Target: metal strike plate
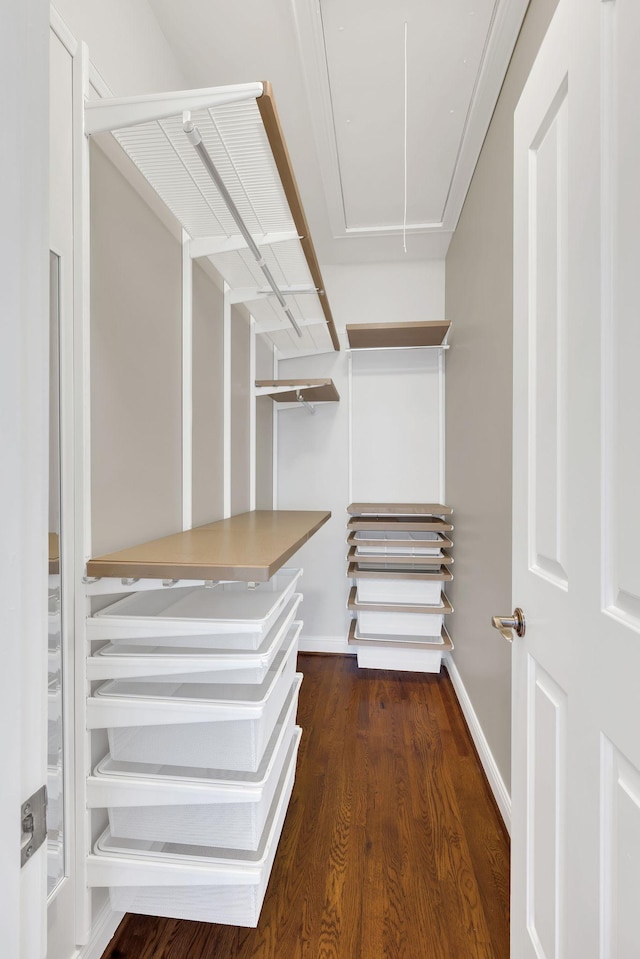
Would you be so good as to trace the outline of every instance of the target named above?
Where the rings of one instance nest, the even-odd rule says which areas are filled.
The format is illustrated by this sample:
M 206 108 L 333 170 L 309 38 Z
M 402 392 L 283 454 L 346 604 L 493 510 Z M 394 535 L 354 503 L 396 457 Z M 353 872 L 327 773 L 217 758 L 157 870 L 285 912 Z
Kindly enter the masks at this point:
M 44 784 L 21 806 L 21 867 L 35 854 L 44 841 L 47 833 L 46 823 L 47 797 L 47 788 Z

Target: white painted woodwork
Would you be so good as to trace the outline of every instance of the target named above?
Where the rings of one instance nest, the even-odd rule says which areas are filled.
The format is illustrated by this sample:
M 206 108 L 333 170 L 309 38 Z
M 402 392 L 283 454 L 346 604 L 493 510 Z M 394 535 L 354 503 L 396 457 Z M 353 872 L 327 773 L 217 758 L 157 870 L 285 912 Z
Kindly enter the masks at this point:
M 62 850 L 64 877 L 49 899 L 48 912 L 47 959 L 67 959 L 75 947 L 75 898 L 76 894 L 74 784 L 75 753 L 74 706 L 74 613 L 73 598 L 74 560 L 73 434 L 69 426 L 73 421 L 73 319 L 74 250 L 73 119 L 73 92 L 76 44 L 57 16 L 53 16 L 50 37 L 50 137 L 49 145 L 50 175 L 49 231 L 51 248 L 59 258 L 60 390 L 60 450 L 62 521 L 60 544 L 61 548 L 62 678 L 62 768 L 59 800 L 63 817 Z M 49 350 L 57 350 L 57 344 L 49 343 Z
M 2 609 L 3 665 L 0 681 L 0 717 L 5 731 L 4 770 L 0 799 L 0 924 L 3 955 L 31 959 L 42 959 L 46 950 L 46 843 L 21 870 L 19 819 L 21 803 L 46 781 L 47 558 L 46 554 L 48 491 L 43 479 L 48 473 L 48 288 L 49 284 L 48 189 L 48 8 L 41 0 L 26 0 L 3 10 L 0 38 L 0 79 L 4 95 L 16 119 L 1 158 L 0 201 L 3 228 L 0 267 L 3 309 L 3 344 L 0 353 L 0 434 L 2 438 L 3 467 L 0 473 L 0 523 L 3 547 L 0 557 L 0 592 Z
M 443 450 L 440 419 L 440 371 L 436 351 L 402 350 L 352 354 L 351 371 L 351 454 L 352 474 L 350 487 L 352 500 L 371 502 L 440 502 L 444 494 L 440 486 L 440 461 Z
M 271 0 L 245 0 L 241 7 L 226 6 L 223 17 L 215 6 L 197 0 L 149 0 L 189 79 L 198 85 L 243 80 L 250 76 L 269 78 L 273 85 L 320 257 L 326 263 L 383 262 L 404 259 L 400 236 L 403 208 L 403 134 L 404 20 L 408 22 L 408 202 L 409 254 L 416 259 L 443 257 L 459 214 L 527 6 L 526 0 L 480 0 L 474 3 L 409 0 L 403 4 L 299 0 L 284 4 Z
M 640 9 L 630 0 L 561 0 L 515 114 L 514 233 L 514 479 L 513 602 L 525 611 L 528 633 L 513 644 L 512 921 L 511 955 L 523 959 L 630 959 L 640 953 L 637 911 L 640 893 L 640 706 L 636 688 L 640 667 L 640 567 L 636 546 L 640 525 L 637 490 L 640 470 L 635 421 L 640 403 L 637 369 L 640 341 L 637 330 L 640 191 L 637 184 L 640 136 L 636 94 L 640 77 L 636 48 L 640 27 Z

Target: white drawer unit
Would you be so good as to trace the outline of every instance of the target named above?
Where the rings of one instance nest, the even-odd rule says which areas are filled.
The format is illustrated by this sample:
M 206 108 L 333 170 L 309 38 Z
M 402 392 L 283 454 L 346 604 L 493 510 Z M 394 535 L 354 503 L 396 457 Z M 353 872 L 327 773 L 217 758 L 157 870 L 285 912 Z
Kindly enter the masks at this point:
M 241 582 L 225 583 L 215 586 L 177 587 L 135 593 L 106 607 L 87 620 L 87 638 L 92 641 L 102 639 L 118 642 L 135 640 L 136 644 L 156 646 L 215 646 L 218 636 L 221 648 L 258 649 L 292 595 L 302 573 L 302 569 L 282 569 L 266 583 L 252 584 Z
M 370 566 L 364 568 L 355 563 L 349 563 L 348 575 L 356 582 L 359 600 L 366 603 L 377 603 L 431 605 L 439 605 L 443 584 L 452 579 L 452 574 L 443 568 L 435 570 L 423 568 L 416 564 L 408 564 L 402 568 L 381 562 L 374 567 Z
M 240 684 L 258 684 L 264 681 L 297 613 L 302 596 L 294 593 L 257 649 L 242 650 L 220 647 L 216 644 L 224 639 L 224 634 L 211 637 L 216 643 L 215 647 L 155 646 L 123 642 L 104 644 L 87 659 L 87 675 L 90 680 L 121 679 L 138 679 L 157 682 L 201 682 Z
M 454 560 L 445 549 L 453 545 L 449 535 L 453 527 L 449 520 L 451 508 L 440 504 L 354 503 L 348 509 L 348 575 L 354 584 L 347 605 L 354 616 L 348 642 L 357 648 L 358 662 L 361 667 L 400 669 L 435 672 L 440 670 L 443 649 L 453 648 L 444 624 L 446 615 L 453 611 L 442 589 L 454 578 L 450 568 Z
M 294 678 L 298 636 L 303 624 L 294 622 L 262 684 L 229 684 L 146 682 L 142 680 L 113 680 L 100 685 L 87 703 L 88 728 L 107 728 L 110 754 L 116 760 L 251 771 L 257 770 Z
M 108 887 L 113 910 L 207 922 L 256 927 L 258 922 L 295 778 L 296 756 L 300 733 L 296 730 L 269 812 L 261 844 L 256 851 L 227 850 L 203 845 L 184 845 L 135 839 L 115 839 L 107 829 L 96 842 L 93 854 L 88 857 L 88 883 L 94 887 Z
M 395 635 L 410 635 L 418 637 L 440 637 L 444 621 L 444 613 L 404 612 L 397 612 L 391 613 L 363 610 L 358 615 L 358 627 L 364 635 L 383 633 Z
M 89 808 L 104 807 L 108 809 L 110 831 L 112 837 L 255 851 L 259 848 L 277 787 L 288 759 L 292 742 L 297 736 L 295 722 L 298 694 L 302 678 L 298 673 L 259 768 L 255 773 L 163 766 L 117 762 L 108 756 L 99 764 L 88 781 L 87 797 Z

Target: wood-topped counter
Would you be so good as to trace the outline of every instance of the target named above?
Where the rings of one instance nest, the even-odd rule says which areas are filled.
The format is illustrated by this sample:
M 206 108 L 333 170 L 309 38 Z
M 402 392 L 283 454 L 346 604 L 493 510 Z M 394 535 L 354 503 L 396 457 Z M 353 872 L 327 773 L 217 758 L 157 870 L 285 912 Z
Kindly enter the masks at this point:
M 225 580 L 265 582 L 332 516 L 329 511 L 258 510 L 245 513 L 89 560 L 87 564 L 87 575 L 91 577 Z
M 347 508 L 348 514 L 353 515 L 373 516 L 380 515 L 413 515 L 417 516 L 421 515 L 428 516 L 432 515 L 441 516 L 453 514 L 453 509 L 443 504 L 431 503 L 352 503 Z

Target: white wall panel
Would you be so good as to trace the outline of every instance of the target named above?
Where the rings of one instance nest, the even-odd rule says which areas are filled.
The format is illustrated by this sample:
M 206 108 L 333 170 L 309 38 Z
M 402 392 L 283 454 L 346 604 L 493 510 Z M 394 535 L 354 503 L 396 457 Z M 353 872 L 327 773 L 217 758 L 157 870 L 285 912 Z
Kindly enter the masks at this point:
M 333 517 L 295 555 L 295 564 L 304 567 L 302 618 L 305 624 L 303 634 L 337 638 L 346 650 L 349 618 L 346 608 L 347 591 L 346 568 L 346 508 L 348 504 L 348 469 L 347 364 L 344 352 L 280 363 L 280 376 L 288 378 L 299 376 L 332 377 L 341 397 L 340 403 L 317 406 L 313 416 L 304 407 L 278 412 L 278 509 L 330 509 Z
M 439 356 L 435 351 L 404 350 L 352 354 L 351 406 L 352 410 L 352 497 L 354 501 L 439 502 L 444 492 L 440 489 L 440 468 L 444 450 L 441 432 L 441 412 Z

